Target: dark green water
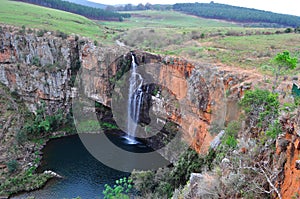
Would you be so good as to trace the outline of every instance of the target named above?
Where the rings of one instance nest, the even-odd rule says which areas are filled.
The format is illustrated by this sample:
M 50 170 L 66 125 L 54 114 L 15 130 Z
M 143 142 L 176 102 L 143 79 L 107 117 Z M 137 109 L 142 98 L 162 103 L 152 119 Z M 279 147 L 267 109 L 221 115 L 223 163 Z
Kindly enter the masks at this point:
M 113 169 L 103 164 L 93 157 L 86 149 L 77 135 L 68 137 L 52 140 L 47 144 L 43 151 L 44 155 L 43 154 L 42 164 L 39 169 L 40 171 L 51 170 L 64 177 L 61 179 L 52 180 L 42 189 L 33 192 L 21 194 L 12 198 L 25 198 L 33 195 L 36 199 L 52 199 L 73 198 L 79 196 L 83 199 L 103 198 L 104 197 L 102 193 L 105 184 L 113 185 L 116 180 L 122 177 L 129 176 L 129 173 L 124 172 Z M 119 135 L 110 134 L 109 139 L 115 144 L 127 150 L 135 151 L 139 153 L 151 150 L 142 144 L 134 145 L 127 145 L 125 141 Z M 110 150 L 105 152 L 109 154 Z M 111 154 L 112 158 L 113 154 Z

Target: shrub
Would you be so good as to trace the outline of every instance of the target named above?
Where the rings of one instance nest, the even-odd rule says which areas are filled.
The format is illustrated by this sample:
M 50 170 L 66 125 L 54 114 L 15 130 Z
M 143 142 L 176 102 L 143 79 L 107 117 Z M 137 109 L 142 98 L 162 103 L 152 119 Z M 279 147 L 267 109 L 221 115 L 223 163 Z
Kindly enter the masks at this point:
M 277 120 L 276 120 L 271 124 L 270 125 L 267 131 L 266 130 L 266 135 L 271 138 L 276 139 L 278 135 L 282 132 L 282 127 L 279 121 Z
M 133 180 L 135 188 L 141 193 L 139 194 L 146 195 L 147 192 L 153 192 L 154 188 L 155 188 L 156 184 L 154 180 L 155 176 L 155 174 L 154 172 L 149 170 L 150 171 L 136 171 L 134 170 L 131 175 L 131 177 Z
M 223 140 L 223 144 L 224 144 L 230 147 L 231 148 L 235 148 L 237 145 L 237 140 L 234 136 L 230 135 L 228 136 L 226 136 Z
M 15 160 L 9 160 L 11 161 L 7 162 L 7 165 L 6 163 L 9 173 L 13 173 L 18 169 L 19 165 L 19 163 Z
M 286 33 L 290 33 L 293 32 L 292 28 L 287 28 L 283 31 Z
M 23 143 L 27 141 L 28 137 L 27 139 L 27 133 L 23 130 L 19 130 L 21 131 L 18 131 L 15 138 L 17 142 L 18 145 L 22 145 Z
M 59 37 L 61 37 L 63 39 L 67 39 L 68 35 L 65 33 L 59 30 L 56 31 L 56 36 Z
M 33 57 L 32 61 L 32 65 L 39 66 L 40 66 L 40 60 L 38 56 L 34 56 L 36 57 Z
M 112 187 L 108 186 L 110 185 L 105 184 L 105 190 L 103 191 L 104 197 L 104 199 L 112 199 L 116 198 L 121 199 L 128 199 L 130 198 L 128 195 L 132 188 L 132 180 L 125 177 L 118 180 L 116 180 L 116 184 Z
M 266 129 L 273 120 L 278 117 L 279 109 L 279 105 L 278 94 L 270 92 L 271 91 L 266 90 L 254 89 L 256 90 L 247 91 L 244 96 L 242 100 L 241 99 L 240 104 L 244 109 L 248 115 L 248 120 L 251 124 L 252 125 L 256 125 L 256 124 L 263 129 Z
M 43 37 L 44 33 L 45 33 L 44 30 L 38 30 L 37 35 L 37 37 Z

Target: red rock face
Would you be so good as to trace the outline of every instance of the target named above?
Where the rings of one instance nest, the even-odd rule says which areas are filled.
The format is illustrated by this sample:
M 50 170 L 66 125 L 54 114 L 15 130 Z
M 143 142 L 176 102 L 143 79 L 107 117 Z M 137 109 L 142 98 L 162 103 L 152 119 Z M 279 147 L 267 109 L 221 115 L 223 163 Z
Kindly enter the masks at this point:
M 279 149 L 278 145 L 277 148 L 277 153 L 285 153 L 286 158 L 286 162 L 284 166 L 284 174 L 283 172 L 284 177 L 283 180 L 280 185 L 282 198 L 299 198 L 300 196 L 300 170 L 297 166 L 296 161 L 300 159 L 300 136 L 296 133 L 300 131 L 299 125 L 300 121 L 300 108 L 298 111 L 298 116 L 290 123 L 293 123 L 294 127 L 295 127 L 293 132 L 287 133 L 289 132 L 286 133 L 285 138 L 288 142 L 288 146 L 287 146 L 286 150 Z
M 9 63 L 11 60 L 11 51 L 8 49 L 6 48 L 0 51 L 0 63 Z
M 210 141 L 212 140 L 212 136 L 208 133 L 208 128 L 210 121 L 210 114 L 204 114 L 209 112 L 209 107 L 201 111 L 197 105 L 192 103 L 188 97 L 189 93 L 188 86 L 188 80 L 191 76 L 192 72 L 196 67 L 190 63 L 186 62 L 185 60 L 173 59 L 172 62 L 167 62 L 167 64 L 160 67 L 160 71 L 159 78 L 161 84 L 169 88 L 180 102 L 181 114 L 177 115 L 173 115 L 169 119 L 175 122 L 181 126 L 183 130 L 185 140 L 198 152 L 205 153 L 209 146 Z M 206 101 L 210 103 L 209 95 Z M 205 81 L 203 78 L 199 81 Z

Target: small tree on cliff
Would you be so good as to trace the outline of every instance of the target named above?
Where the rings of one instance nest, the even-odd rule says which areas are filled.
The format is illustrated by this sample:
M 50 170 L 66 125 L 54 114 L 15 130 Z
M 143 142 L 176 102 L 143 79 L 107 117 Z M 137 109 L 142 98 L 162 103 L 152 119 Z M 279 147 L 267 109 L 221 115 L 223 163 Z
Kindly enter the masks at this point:
M 273 87 L 273 91 L 277 88 L 278 84 L 278 80 L 280 75 L 281 75 L 286 71 L 295 69 L 298 61 L 296 57 L 291 57 L 290 52 L 287 50 L 286 50 L 281 53 L 279 53 L 275 56 L 273 60 L 272 60 L 275 66 L 273 71 L 275 75 L 275 78 Z

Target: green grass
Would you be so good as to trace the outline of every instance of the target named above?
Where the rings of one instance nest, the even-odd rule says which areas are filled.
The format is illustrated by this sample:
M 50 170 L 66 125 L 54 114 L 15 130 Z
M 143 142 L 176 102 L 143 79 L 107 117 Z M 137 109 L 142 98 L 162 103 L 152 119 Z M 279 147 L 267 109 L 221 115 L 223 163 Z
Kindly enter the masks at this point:
M 113 44 L 117 39 L 122 41 L 127 45 L 133 48 L 161 54 L 180 56 L 190 59 L 203 62 L 218 63 L 240 67 L 248 69 L 257 68 L 264 72 L 260 68 L 264 65 L 269 64 L 270 59 L 283 50 L 288 50 L 293 54 L 299 57 L 300 41 L 300 35 L 292 33 L 290 34 L 283 34 L 263 35 L 262 32 L 269 32 L 273 33 L 278 30 L 282 31 L 285 29 L 259 28 L 245 28 L 235 23 L 201 18 L 173 11 L 135 11 L 129 12 L 133 16 L 121 22 L 105 21 L 93 21 L 81 16 L 61 11 L 24 3 L 5 0 L 0 0 L 1 5 L 0 10 L 0 23 L 13 25 L 20 27 L 24 25 L 28 28 L 45 29 L 53 31 L 59 30 L 68 34 L 73 33 L 90 38 L 93 40 L 99 40 L 103 44 Z M 245 36 L 235 36 L 242 33 Z
M 97 23 L 82 16 L 62 11 L 52 9 L 29 4 L 25 3 L 5 0 L 0 0 L 0 23 L 11 25 L 18 26 L 20 27 L 24 25 L 28 28 L 44 29 L 54 31 L 59 30 L 65 33 L 69 34 L 74 33 L 79 35 L 88 37 L 94 39 L 100 39 L 104 37 L 104 31 Z
M 300 58 L 298 54 L 300 47 L 300 34 L 275 34 L 271 35 L 262 35 L 240 36 L 232 36 L 216 39 L 210 39 L 211 44 L 209 44 L 217 50 L 212 54 L 211 58 L 216 59 L 223 63 L 230 65 L 235 65 L 240 66 L 244 68 L 259 68 L 265 64 L 269 64 L 269 62 L 277 53 L 285 50 L 289 50 L 292 54 L 297 56 Z
M 189 28 L 202 27 L 237 27 L 238 25 L 232 23 L 215 20 L 201 18 L 181 13 L 174 11 L 153 11 L 150 10 L 146 11 L 135 11 L 129 12 L 132 16 L 131 18 L 127 19 L 122 23 L 112 22 L 101 22 L 100 24 L 116 28 L 138 28 L 142 27 L 151 28 L 184 28 L 191 27 Z

